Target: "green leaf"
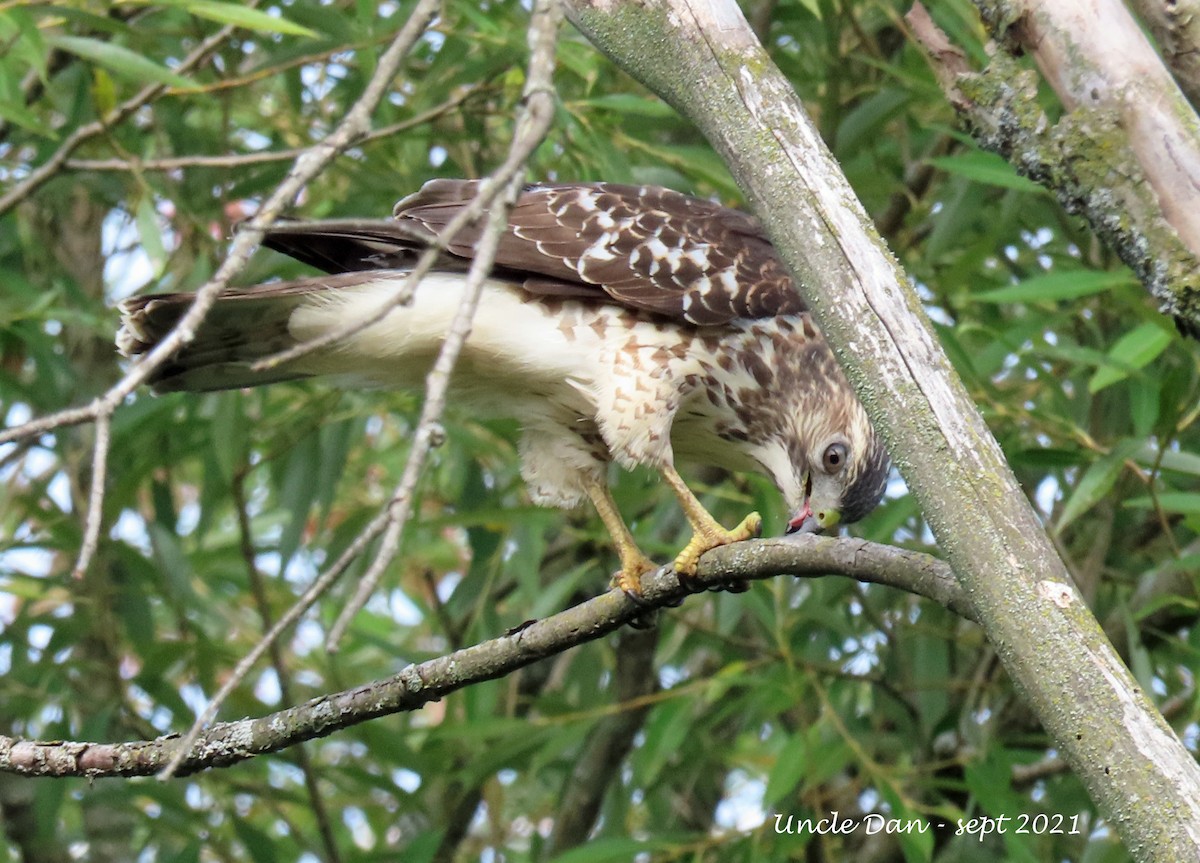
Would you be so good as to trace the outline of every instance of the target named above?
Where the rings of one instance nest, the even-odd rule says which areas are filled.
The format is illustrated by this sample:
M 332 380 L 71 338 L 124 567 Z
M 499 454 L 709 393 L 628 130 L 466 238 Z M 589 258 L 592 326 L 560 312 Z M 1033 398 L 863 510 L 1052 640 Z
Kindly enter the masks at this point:
M 318 436 L 314 433 L 307 435 L 295 443 L 285 462 L 279 495 L 281 508 L 291 515 L 280 539 L 279 550 L 282 558 L 286 563 L 296 551 L 307 523 L 309 511 L 317 494 L 314 465 L 318 463 L 320 452 Z
M 102 116 L 107 115 L 116 108 L 118 100 L 117 95 L 117 88 L 111 75 L 103 68 L 97 67 L 93 69 L 93 78 L 91 90 L 92 99 L 98 114 Z
M 1133 284 L 1135 280 L 1130 273 L 1123 271 L 1099 271 L 1077 270 L 1065 272 L 1058 271 L 1035 276 L 1014 285 L 984 292 L 973 297 L 975 301 L 996 303 L 1051 302 L 1082 297 Z
M 264 831 L 258 828 L 244 819 L 235 819 L 233 823 L 236 834 L 248 853 L 248 858 L 262 863 L 267 863 L 278 859 L 276 852 L 276 846 L 271 837 Z
M 0 18 L 0 38 L 3 42 L 5 49 L 1 58 L 12 63 L 23 73 L 32 67 L 44 83 L 46 83 L 47 61 L 47 46 L 34 18 L 22 9 L 9 7 Z
M 1094 462 L 1084 473 L 1071 492 L 1054 527 L 1055 532 L 1059 533 L 1078 517 L 1089 510 L 1104 497 L 1110 493 L 1123 468 L 1124 462 L 1143 446 L 1143 442 L 1134 440 L 1125 440 L 1113 448 L 1111 452 Z
M 569 850 L 563 854 L 553 858 L 553 863 L 609 863 L 609 861 L 628 861 L 637 859 L 639 854 L 646 853 L 649 849 L 647 843 L 633 838 L 618 837 L 598 839 Z
M 630 93 L 613 93 L 590 98 L 580 103 L 589 107 L 615 111 L 622 115 L 633 115 L 659 119 L 670 118 L 678 119 L 678 114 L 673 108 L 661 100 Z
M 1135 434 L 1140 437 L 1149 437 L 1153 432 L 1160 413 L 1161 395 L 1161 380 L 1148 376 L 1140 381 L 1138 386 L 1128 388 L 1130 401 L 1130 416 Z
M 313 30 L 282 18 L 242 5 L 211 0 L 155 0 L 155 5 L 167 5 L 180 8 L 197 17 L 223 24 L 229 24 L 252 31 L 317 38 L 318 34 Z
M 660 703 L 654 710 L 646 725 L 644 740 L 634 767 L 635 780 L 648 786 L 652 784 L 669 761 L 676 756 L 687 735 L 691 723 L 692 703 L 686 698 L 675 698 Z
M 56 47 L 102 66 L 116 74 L 133 82 L 142 84 L 152 82 L 179 88 L 195 89 L 194 83 L 136 52 L 116 44 L 86 37 L 52 35 L 48 40 Z
M 929 164 L 946 172 L 983 184 L 1024 192 L 1040 193 L 1044 192 L 1041 186 L 1017 174 L 1011 165 L 1002 158 L 993 154 L 979 151 L 952 156 L 937 157 L 926 160 Z
M 793 792 L 808 767 L 808 760 L 806 756 L 808 744 L 804 734 L 795 734 L 789 739 L 778 753 L 775 763 L 768 777 L 763 804 L 769 808 Z
M 913 94 L 905 88 L 885 88 L 861 103 L 847 114 L 838 127 L 833 148 L 838 155 L 852 152 L 871 136 L 878 135 L 884 125 L 912 100 Z
M 1147 509 L 1153 509 L 1156 502 L 1164 511 L 1186 515 L 1200 515 L 1200 493 L 1182 492 L 1164 492 L 1155 497 L 1143 496 L 1127 500 L 1123 503 L 1126 508 Z
M 1089 392 L 1094 393 L 1126 378 L 1133 373 L 1147 365 L 1159 356 L 1172 341 L 1173 336 L 1155 322 L 1147 322 L 1122 336 L 1111 349 L 1107 356 L 1106 364 L 1095 372 L 1088 384 Z
M 1140 464 L 1151 467 L 1157 460 L 1163 470 L 1164 469 L 1196 476 L 1200 476 L 1200 455 L 1191 452 L 1175 450 L 1166 450 L 1158 460 L 1158 450 L 1149 443 L 1134 456 Z
M 43 123 L 38 116 L 21 105 L 10 101 L 0 100 L 0 118 L 42 136 L 53 138 L 57 137 L 51 129 Z
M 178 538 L 170 528 L 164 525 L 150 523 L 147 528 L 159 570 L 164 575 L 164 584 L 175 599 L 181 602 L 194 602 L 194 594 L 190 582 L 191 567 L 187 557 L 184 553 Z
M 155 279 L 161 275 L 166 262 L 167 255 L 162 239 L 162 234 L 154 204 L 150 196 L 143 196 L 139 201 L 136 209 L 135 220 L 142 248 L 153 265 Z
M 818 21 L 822 20 L 822 15 L 821 6 L 819 0 L 800 0 L 800 5 L 812 14 Z

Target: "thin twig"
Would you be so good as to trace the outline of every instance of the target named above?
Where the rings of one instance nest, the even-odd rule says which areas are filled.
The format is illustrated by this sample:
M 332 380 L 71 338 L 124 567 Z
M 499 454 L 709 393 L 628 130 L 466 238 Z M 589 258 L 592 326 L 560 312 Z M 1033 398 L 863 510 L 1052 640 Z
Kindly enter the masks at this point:
M 106 482 L 106 467 L 110 444 L 111 428 L 111 413 L 101 413 L 96 418 L 92 468 L 83 541 L 72 575 L 75 579 L 83 577 L 98 547 Z
M 498 206 L 493 206 L 467 275 L 463 297 L 426 384 L 426 396 L 402 479 L 387 508 L 388 519 L 380 550 L 328 634 L 325 647 L 333 651 L 357 612 L 363 607 L 399 551 L 401 534 L 411 512 L 416 487 L 428 453 L 440 433 L 439 421 L 444 409 L 452 371 L 468 336 L 479 299 L 508 220 L 508 215 L 521 190 L 527 162 L 550 128 L 554 114 L 553 73 L 556 41 L 562 14 L 558 0 L 539 0 L 532 10 L 529 37 L 531 51 L 523 107 L 508 156 L 491 180 L 495 187 L 505 186 Z
M 64 166 L 70 170 L 96 172 L 121 172 L 170 171 L 198 168 L 233 169 L 296 159 L 307 151 L 307 147 L 274 151 L 220 155 L 199 155 L 168 157 L 153 159 L 69 159 Z M 361 138 L 359 144 L 385 139 L 425 124 L 459 107 L 481 89 L 475 85 L 468 85 L 440 104 L 409 118 L 372 131 Z
M 385 569 L 398 553 L 401 532 L 411 513 L 414 492 L 429 452 L 443 436 L 438 422 L 445 407 L 449 379 L 470 329 L 485 279 L 489 272 L 499 236 L 507 222 L 508 214 L 521 185 L 519 176 L 510 181 L 501 200 L 493 205 L 487 226 L 472 262 L 461 302 L 433 369 L 426 378 L 426 395 L 402 478 L 386 507 L 381 549 L 360 581 L 353 596 L 342 610 L 327 635 L 326 648 L 334 652 L 350 622 L 367 601 L 379 582 Z
M 67 409 L 56 413 L 30 420 L 13 427 L 0 431 L 0 444 L 30 439 L 55 430 L 82 424 L 93 420 L 99 415 L 101 399 L 97 398 L 89 405 Z
M 169 335 L 132 369 L 126 379 L 136 379 L 129 392 L 155 367 L 193 337 L 196 327 L 232 277 L 262 238 L 263 230 L 309 181 L 338 155 L 367 133 L 371 116 L 398 71 L 403 60 L 440 7 L 438 0 L 421 0 L 385 52 L 380 56 L 375 71 L 363 92 L 330 135 L 300 156 L 288 175 L 255 216 L 235 238 L 228 256 L 211 281 L 198 291 L 192 305 Z M 266 650 L 265 645 L 302 613 L 321 594 L 314 592 L 320 582 L 315 583 L 251 653 L 255 663 Z M 234 673 L 194 723 L 185 740 L 190 744 L 215 713 L 216 707 L 241 679 Z M 162 779 L 170 778 L 179 763 L 174 760 L 164 768 Z M 120 392 L 119 383 L 109 393 Z M 244 659 L 237 668 L 248 666 Z

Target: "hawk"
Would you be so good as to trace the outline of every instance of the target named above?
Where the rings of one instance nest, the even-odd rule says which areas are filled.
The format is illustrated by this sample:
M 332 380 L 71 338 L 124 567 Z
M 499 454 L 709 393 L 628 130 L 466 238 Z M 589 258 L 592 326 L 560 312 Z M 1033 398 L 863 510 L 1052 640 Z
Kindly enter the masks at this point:
M 529 184 L 515 204 L 451 384 L 451 397 L 478 415 L 514 417 L 521 423 L 520 469 L 535 503 L 566 508 L 590 499 L 612 539 L 621 564 L 614 583 L 637 598 L 641 576 L 654 568 L 619 514 L 606 481 L 609 464 L 652 466 L 673 491 L 694 532 L 673 563 L 682 578 L 694 575 L 701 555 L 712 548 L 758 535 L 762 525 L 756 512 L 728 531 L 711 516 L 676 471 L 676 458 L 764 473 L 773 479 L 792 512 L 787 531 L 815 532 L 860 519 L 879 503 L 890 465 L 881 441 L 759 223 L 745 213 L 659 187 L 594 184 Z M 482 232 L 482 220 L 441 246 L 438 263 L 386 317 L 334 344 L 266 370 L 254 370 L 255 362 L 367 316 L 402 289 L 418 257 L 477 192 L 477 181 L 433 180 L 397 204 L 390 220 L 283 221 L 268 229 L 263 243 L 328 274 L 223 292 L 190 343 L 150 375 L 155 391 L 210 391 L 320 375 L 351 386 L 420 387 L 463 296 L 466 272 Z M 126 299 L 116 345 L 127 358 L 144 355 L 169 332 L 193 300 L 190 294 L 162 294 Z

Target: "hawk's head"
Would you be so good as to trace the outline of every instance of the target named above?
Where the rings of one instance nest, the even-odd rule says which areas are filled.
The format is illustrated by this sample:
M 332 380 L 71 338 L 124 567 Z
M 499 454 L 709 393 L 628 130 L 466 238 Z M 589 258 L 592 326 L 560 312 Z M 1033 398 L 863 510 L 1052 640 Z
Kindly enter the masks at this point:
M 815 533 L 830 529 L 841 523 L 850 523 L 860 520 L 878 505 L 885 491 L 889 468 L 889 459 L 879 439 L 868 429 L 867 439 L 856 445 L 844 436 L 836 436 L 811 456 L 804 480 L 804 497 L 788 523 L 787 532 Z
M 817 410 L 801 410 L 796 417 L 796 436 L 792 440 L 785 467 L 777 457 L 770 469 L 792 512 L 786 532 L 816 533 L 860 520 L 877 506 L 884 493 L 890 468 L 890 461 L 881 441 L 874 431 L 863 409 L 847 388 L 845 401 L 827 397 Z

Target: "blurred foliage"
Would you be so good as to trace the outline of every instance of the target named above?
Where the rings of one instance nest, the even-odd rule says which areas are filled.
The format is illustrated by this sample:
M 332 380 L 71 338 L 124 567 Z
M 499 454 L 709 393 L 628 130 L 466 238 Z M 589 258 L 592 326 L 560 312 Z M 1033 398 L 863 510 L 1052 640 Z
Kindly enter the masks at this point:
M 613 637 L 405 715 L 378 720 L 293 751 L 178 781 L 0 780 L 0 860 L 547 860 L 844 860 L 1127 860 L 1123 851 L 1033 720 L 977 629 L 924 600 L 843 579 L 778 579 L 739 595 L 707 594 L 661 616 L 634 698 Z M 1200 659 L 1196 580 L 1200 564 L 1200 351 L 1174 334 L 1126 270 L 1050 197 L 963 137 L 891 0 L 748 0 L 747 13 L 798 89 L 870 213 L 919 286 L 942 339 L 1093 608 L 1142 683 L 1194 751 L 1200 734 L 1193 671 Z M 139 394 L 116 415 L 100 552 L 83 580 L 68 576 L 81 536 L 94 430 L 75 426 L 0 451 L 0 732 L 39 739 L 131 740 L 181 730 L 265 629 L 376 512 L 401 473 L 418 396 L 400 393 L 342 393 L 314 383 L 204 396 Z M 0 184 L 10 189 L 79 129 L 153 82 L 168 88 L 147 106 L 84 142 L 61 172 L 0 220 L 0 399 L 6 425 L 90 399 L 118 379 L 113 302 L 135 291 L 195 288 L 217 266 L 231 229 L 284 176 L 289 159 L 187 165 L 186 159 L 284 152 L 317 141 L 361 92 L 377 52 L 404 22 L 411 3 L 295 0 L 258 9 L 211 0 L 118 3 L 0 3 Z M 319 644 L 351 584 L 341 584 L 227 705 L 222 716 L 260 715 L 492 636 L 602 590 L 616 564 L 597 519 L 532 508 L 517 476 L 512 425 L 452 413 L 395 570 L 332 657 Z M 402 130 L 361 144 L 312 182 L 299 208 L 303 216 L 380 215 L 431 176 L 479 176 L 501 160 L 524 78 L 524 4 L 449 0 L 374 120 Z M 737 204 L 738 191 L 699 135 L 566 27 L 559 50 L 557 125 L 530 165 L 531 178 L 653 182 Z M 616 497 L 647 550 L 666 559 L 686 535 L 678 509 L 647 474 L 621 477 Z M 766 481 L 689 471 L 717 513 L 732 521 L 753 505 L 778 533 L 786 516 Z M 627 741 L 594 780 L 600 808 L 591 841 L 549 835 L 593 777 L 575 771 L 620 717 Z M 920 514 L 897 480 L 885 504 L 856 533 L 937 553 Z M 857 820 L 870 812 L 945 829 L 815 834 L 796 825 L 834 813 Z M 935 10 L 942 26 L 981 63 L 983 37 L 970 3 L 952 0 Z M 241 27 L 193 74 L 173 72 L 181 57 L 227 22 Z M 263 251 L 243 275 L 243 282 L 300 274 L 299 265 Z M 981 819 L 1010 817 L 1005 833 L 979 837 Z M 164 171 L 154 159 L 186 160 Z

